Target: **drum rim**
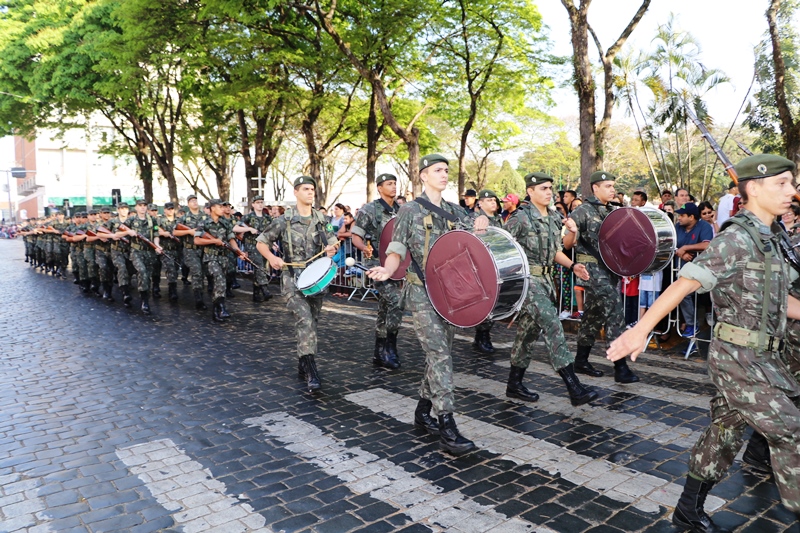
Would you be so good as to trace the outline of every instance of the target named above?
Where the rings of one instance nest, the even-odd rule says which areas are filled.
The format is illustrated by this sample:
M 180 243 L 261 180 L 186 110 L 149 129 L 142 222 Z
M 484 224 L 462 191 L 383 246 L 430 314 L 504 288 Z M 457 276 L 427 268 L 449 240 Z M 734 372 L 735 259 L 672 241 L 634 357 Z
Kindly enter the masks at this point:
M 298 290 L 302 291 L 311 288 L 323 280 L 330 275 L 331 271 L 334 271 L 333 277 L 335 277 L 335 272 L 338 267 L 329 257 L 321 257 L 312 262 L 305 267 L 302 272 L 298 275 L 296 283 Z M 323 276 L 317 279 L 311 284 L 301 287 L 299 283 L 303 275 L 307 273 L 312 265 L 324 262 L 327 260 L 330 264 Z

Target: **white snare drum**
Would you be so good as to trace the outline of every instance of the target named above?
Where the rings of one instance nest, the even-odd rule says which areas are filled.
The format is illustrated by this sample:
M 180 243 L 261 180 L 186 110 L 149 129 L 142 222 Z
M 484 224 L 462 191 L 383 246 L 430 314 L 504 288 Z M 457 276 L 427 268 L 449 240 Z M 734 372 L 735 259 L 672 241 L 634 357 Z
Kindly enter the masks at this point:
M 320 293 L 325 290 L 335 277 L 337 272 L 337 266 L 329 257 L 322 257 L 310 263 L 302 272 L 297 279 L 296 286 L 305 296 L 312 296 Z

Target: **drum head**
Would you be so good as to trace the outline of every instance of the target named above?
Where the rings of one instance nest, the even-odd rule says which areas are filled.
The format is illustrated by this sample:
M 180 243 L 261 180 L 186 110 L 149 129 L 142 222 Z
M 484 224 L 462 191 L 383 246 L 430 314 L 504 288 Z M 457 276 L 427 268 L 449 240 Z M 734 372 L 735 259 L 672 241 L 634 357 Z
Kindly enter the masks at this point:
M 310 263 L 299 276 L 297 280 L 297 287 L 301 290 L 310 287 L 322 279 L 330 270 L 333 264 L 332 260 L 327 257 L 322 257 Z
M 392 218 L 384 227 L 380 236 L 379 259 L 381 266 L 385 266 L 386 258 L 386 249 L 392 240 L 393 231 L 396 218 Z M 408 251 L 405 258 L 390 279 L 398 281 L 404 279 L 408 268 L 411 262 L 411 255 Z
M 642 210 L 632 207 L 624 207 L 613 210 L 602 222 L 599 233 L 599 251 L 604 264 L 614 273 L 621 276 L 635 276 L 647 271 L 653 264 L 659 252 L 659 236 L 648 214 Z
M 425 283 L 428 295 L 434 308 L 445 320 L 459 327 L 471 327 L 481 323 L 492 313 L 497 300 L 499 275 L 491 254 L 483 241 L 471 233 L 461 230 L 455 230 L 446 233 L 437 239 L 430 249 L 425 269 Z

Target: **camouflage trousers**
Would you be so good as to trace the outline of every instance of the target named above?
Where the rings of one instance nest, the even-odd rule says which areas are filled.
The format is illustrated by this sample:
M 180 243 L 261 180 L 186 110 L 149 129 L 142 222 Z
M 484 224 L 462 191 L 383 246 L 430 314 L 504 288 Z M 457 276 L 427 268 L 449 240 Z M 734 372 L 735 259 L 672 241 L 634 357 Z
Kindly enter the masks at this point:
M 577 342 L 579 346 L 593 346 L 601 330 L 605 325 L 605 333 L 606 341 L 610 343 L 622 334 L 625 326 L 624 319 L 624 309 L 620 291 L 612 281 L 603 276 L 595 277 L 595 272 L 600 269 L 591 264 L 587 266 L 593 279 L 585 284 L 585 301 L 584 312 L 579 329 Z
M 477 333 L 487 333 L 491 332 L 494 324 L 493 320 L 488 319 L 483 322 L 479 324 L 475 327 Z
M 204 280 L 203 265 L 203 252 L 201 248 L 184 248 L 184 262 L 189 269 L 191 276 L 191 281 L 193 289 L 202 289 Z
M 551 282 L 547 279 L 542 277 L 532 277 L 530 284 L 517 325 L 517 331 L 511 353 L 511 365 L 520 368 L 527 368 L 532 358 L 533 352 L 533 345 L 538 339 L 541 330 L 546 350 L 553 369 L 557 371 L 574 362 L 574 354 L 570 352 L 567 346 L 562 325 L 558 315 L 555 292 Z
M 375 287 L 378 291 L 379 300 L 378 310 L 375 327 L 376 336 L 380 338 L 386 338 L 388 333 L 396 333 L 399 329 L 401 325 L 403 316 L 403 306 L 401 305 L 402 291 L 403 286 L 401 281 L 388 280 L 381 282 L 375 282 Z
M 404 301 L 407 307 L 412 313 L 414 329 L 425 354 L 425 367 L 419 391 L 420 398 L 430 400 L 436 412 L 440 413 L 453 413 L 455 409 L 453 372 L 451 351 L 455 332 L 455 327 L 444 321 L 433 308 L 424 287 L 407 282 L 404 289 Z
M 176 260 L 174 261 L 165 255 L 161 255 L 157 264 L 157 274 L 154 272 L 154 279 L 156 284 L 160 279 L 162 270 L 166 273 L 166 277 L 169 284 L 173 283 L 177 283 L 178 275 L 178 266 L 175 261 L 180 261 L 178 258 L 178 249 L 173 249 L 169 250 L 165 248 L 164 252 Z
M 59 243 L 58 264 L 62 271 L 62 272 L 66 272 L 69 264 L 70 256 L 70 245 L 67 241 L 63 241 Z
M 117 271 L 117 281 L 119 286 L 121 287 L 130 285 L 131 272 L 133 268 L 130 261 L 128 252 L 123 250 L 112 249 L 111 254 L 112 261 Z
M 86 262 L 83 253 L 82 247 L 73 246 L 70 251 L 70 256 L 72 263 L 72 268 L 73 272 L 78 271 L 78 278 L 82 281 L 89 279 L 88 276 L 88 272 Z
M 298 358 L 307 355 L 317 355 L 317 326 L 323 303 L 323 293 L 312 296 L 305 296 L 297 289 L 294 277 L 289 271 L 283 271 L 281 277 L 282 295 L 287 297 L 287 308 L 294 315 Z
M 29 240 L 26 238 L 24 238 L 25 251 L 25 255 L 28 257 L 32 257 L 34 254 L 35 245 Z
M 787 327 L 785 340 L 786 346 L 783 356 L 785 362 L 796 381 L 800 384 L 800 321 L 789 319 L 787 322 Z
M 87 266 L 87 274 L 90 280 L 98 276 L 96 260 L 96 249 L 94 245 L 84 244 L 83 256 Z
M 739 347 L 713 339 L 709 351 L 709 374 L 718 391 L 711 401 L 711 422 L 692 449 L 689 461 L 689 474 L 700 480 L 718 481 L 726 474 L 743 443 L 742 438 L 748 424 L 768 440 L 773 471 L 784 506 L 795 512 L 800 512 L 800 399 L 794 379 L 782 377 L 783 370 L 776 367 L 751 349 Z
M 97 247 L 95 251 L 95 260 L 99 279 L 101 283 L 111 282 L 113 279 L 113 267 L 109 251 L 104 247 Z
M 161 274 L 162 270 L 162 260 L 166 258 L 162 255 L 155 254 L 157 255 L 153 263 L 152 274 L 151 272 L 152 286 L 154 287 L 160 285 Z M 172 255 L 170 252 L 166 252 L 169 253 Z
M 228 262 L 226 275 L 235 275 L 237 272 L 238 256 L 232 252 L 227 252 Z
M 213 278 L 213 293 L 212 297 L 215 301 L 225 297 L 226 289 L 226 278 L 229 261 L 227 255 L 210 255 L 206 254 L 204 257 L 204 262 L 208 272 Z M 199 287 L 194 285 L 194 277 L 193 279 L 193 287 L 195 290 Z
M 138 281 L 138 288 L 139 292 L 150 291 L 152 282 L 152 273 L 153 267 L 156 261 L 156 253 L 150 249 L 131 249 L 130 259 L 137 273 Z
M 270 279 L 268 273 L 269 266 L 265 264 L 265 259 L 257 249 L 254 240 L 252 243 L 248 243 L 245 245 L 245 249 L 250 259 L 260 268 L 254 268 L 254 281 L 256 285 L 264 287 L 268 285 Z
M 58 255 L 60 251 L 60 245 L 50 238 L 48 238 L 44 246 L 45 254 L 45 258 L 47 263 L 52 265 L 57 263 Z

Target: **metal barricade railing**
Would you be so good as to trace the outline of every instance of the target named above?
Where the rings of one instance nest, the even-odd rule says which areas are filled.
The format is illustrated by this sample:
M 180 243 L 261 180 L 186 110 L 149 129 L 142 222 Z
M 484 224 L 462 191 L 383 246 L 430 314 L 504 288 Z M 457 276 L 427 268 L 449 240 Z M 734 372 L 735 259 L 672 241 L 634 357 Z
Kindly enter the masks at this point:
M 355 267 L 348 267 L 345 262 L 348 257 L 354 258 L 357 263 L 362 263 L 363 253 L 354 246 L 351 239 L 348 238 L 343 240 L 336 255 L 333 257 L 334 261 L 337 265 L 337 273 L 330 285 L 335 289 L 339 289 L 339 292 L 347 295 L 348 300 L 360 297 L 360 302 L 369 297 L 377 298 L 377 290 L 374 285 L 374 281 L 367 277 L 362 270 Z

